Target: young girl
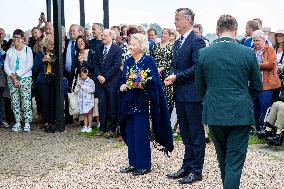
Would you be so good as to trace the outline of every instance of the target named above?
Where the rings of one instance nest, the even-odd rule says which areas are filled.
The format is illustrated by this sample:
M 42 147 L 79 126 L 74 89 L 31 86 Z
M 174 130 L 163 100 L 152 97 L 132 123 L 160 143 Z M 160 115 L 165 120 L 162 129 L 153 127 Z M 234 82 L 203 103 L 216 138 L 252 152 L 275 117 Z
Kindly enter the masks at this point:
M 89 78 L 89 71 L 86 67 L 82 67 L 80 70 L 80 78 L 78 78 L 76 88 L 75 86 L 74 92 L 78 94 L 78 102 L 79 110 L 80 114 L 84 115 L 84 126 L 81 132 L 85 132 L 89 133 L 92 132 L 93 109 L 94 107 L 94 99 L 95 85 L 93 80 Z

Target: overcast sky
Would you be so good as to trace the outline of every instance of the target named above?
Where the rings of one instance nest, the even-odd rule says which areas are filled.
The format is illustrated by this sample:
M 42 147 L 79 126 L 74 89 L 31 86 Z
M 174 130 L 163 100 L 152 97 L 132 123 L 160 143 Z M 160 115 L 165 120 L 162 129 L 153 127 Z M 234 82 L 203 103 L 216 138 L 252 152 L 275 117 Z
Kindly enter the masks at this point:
M 270 26 L 274 31 L 280 28 L 284 28 L 284 23 L 283 19 L 284 11 L 283 0 L 225 0 L 196 0 L 194 1 L 184 0 L 109 0 L 110 8 L 110 25 L 152 23 L 157 23 L 164 27 L 174 28 L 174 13 L 177 8 L 183 7 L 187 7 L 192 9 L 196 15 L 195 20 L 196 23 L 201 23 L 204 28 L 204 33 L 215 33 L 216 22 L 221 14 L 230 14 L 236 18 L 239 24 L 239 34 L 243 34 L 246 22 L 247 21 L 257 17 L 263 20 L 263 26 Z M 6 33 L 12 33 L 14 29 L 19 28 L 27 30 L 37 25 L 37 20 L 41 12 L 46 12 L 46 0 L 1 0 L 0 23 L 0 27 L 6 28 Z M 102 22 L 103 18 L 103 0 L 85 0 L 85 5 L 86 23 Z M 68 28 L 71 23 L 79 23 L 79 0 L 65 0 L 65 13 L 66 27 Z

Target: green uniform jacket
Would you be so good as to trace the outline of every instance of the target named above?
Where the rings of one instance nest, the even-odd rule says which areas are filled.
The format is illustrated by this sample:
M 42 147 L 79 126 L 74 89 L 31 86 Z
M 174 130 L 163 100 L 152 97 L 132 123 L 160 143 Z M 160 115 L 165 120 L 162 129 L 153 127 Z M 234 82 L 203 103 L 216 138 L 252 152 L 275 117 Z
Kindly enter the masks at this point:
M 212 125 L 225 126 L 250 125 L 254 124 L 253 100 L 262 90 L 262 84 L 261 75 L 255 54 L 251 48 L 245 47 L 235 42 L 235 40 L 229 37 L 223 37 L 218 39 L 210 46 L 200 50 L 200 54 L 199 61 L 196 68 L 196 86 L 198 94 L 204 97 L 203 102 L 203 112 L 202 119 L 204 124 Z

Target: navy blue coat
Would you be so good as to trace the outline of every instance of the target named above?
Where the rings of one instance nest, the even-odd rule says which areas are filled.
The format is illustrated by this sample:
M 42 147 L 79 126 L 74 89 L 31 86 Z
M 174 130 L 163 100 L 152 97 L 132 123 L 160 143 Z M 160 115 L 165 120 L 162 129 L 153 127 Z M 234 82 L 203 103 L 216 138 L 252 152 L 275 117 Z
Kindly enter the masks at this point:
M 32 70 L 33 72 L 33 76 L 35 77 L 36 83 L 41 84 L 46 84 L 50 78 L 51 77 L 47 77 L 46 73 L 48 62 L 43 62 L 42 60 L 44 56 L 45 52 L 45 49 L 44 52 L 38 51 L 40 52 L 36 53 Z M 55 72 L 56 62 L 55 62 L 51 64 L 52 68 L 52 74 L 49 76 L 53 76 L 55 79 Z
M 110 48 L 109 51 L 106 56 L 104 62 L 103 59 L 103 47 L 102 45 L 101 49 L 97 52 L 98 60 L 95 65 L 94 72 L 97 86 L 106 88 L 109 90 L 117 91 L 119 86 L 119 76 L 120 66 L 122 59 L 122 48 L 117 45 L 113 43 Z M 97 80 L 98 75 L 102 75 L 105 79 L 105 82 L 102 86 Z
M 182 102 L 201 102 L 202 98 L 196 93 L 195 80 L 195 67 L 198 61 L 199 57 L 199 49 L 200 49 L 206 46 L 204 40 L 192 31 L 185 40 L 182 46 L 177 50 L 178 40 L 176 41 L 173 47 L 173 58 L 172 63 L 170 67 L 170 74 L 176 74 L 176 80 L 174 83 L 174 95 L 175 101 Z
M 145 70 L 150 69 L 149 77 L 152 77 L 152 79 L 146 83 L 144 90 L 136 89 L 132 89 L 125 92 L 121 93 L 120 121 L 120 126 L 121 132 L 125 142 L 127 141 L 127 136 L 125 130 L 125 120 L 128 115 L 134 113 L 129 110 L 129 106 L 135 107 L 142 108 L 142 112 L 145 108 L 147 111 L 150 102 L 151 107 L 150 111 L 151 115 L 152 126 L 152 130 L 154 134 L 154 140 L 162 146 L 164 147 L 165 152 L 172 152 L 174 147 L 173 144 L 172 132 L 170 122 L 170 118 L 167 105 L 167 102 L 164 94 L 163 87 L 155 62 L 151 56 L 145 55 L 144 56 L 141 61 L 138 65 L 139 68 Z M 132 67 L 135 63 L 134 58 L 130 57 L 125 61 L 121 83 L 122 84 L 126 83 L 127 68 Z
M 95 51 L 97 59 L 97 61 L 101 60 L 103 56 L 102 52 L 101 52 L 104 47 L 102 46 L 104 46 L 102 42 L 102 40 L 96 40 L 95 38 L 93 39 L 88 41 L 88 48 L 93 50 L 94 51 Z

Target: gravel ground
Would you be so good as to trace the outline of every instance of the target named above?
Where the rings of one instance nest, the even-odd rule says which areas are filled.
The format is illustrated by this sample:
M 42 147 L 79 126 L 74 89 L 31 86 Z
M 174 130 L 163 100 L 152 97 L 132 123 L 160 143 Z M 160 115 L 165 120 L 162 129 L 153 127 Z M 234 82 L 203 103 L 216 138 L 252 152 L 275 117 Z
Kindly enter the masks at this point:
M 78 135 L 78 128 L 69 128 L 68 132 L 53 134 L 46 134 L 40 131 L 34 131 L 30 134 L 24 133 L 11 133 L 4 129 L 0 129 L 0 138 L 1 142 L 0 157 L 0 188 L 6 189 L 41 188 L 101 188 L 154 188 L 163 189 L 167 188 L 171 189 L 178 188 L 195 188 L 218 189 L 222 188 L 219 171 L 213 144 L 207 145 L 206 152 L 205 163 L 203 173 L 203 180 L 197 183 L 190 185 L 179 185 L 176 181 L 167 179 L 165 174 L 179 169 L 183 154 L 183 146 L 181 142 L 176 142 L 174 151 L 169 158 L 159 151 L 155 149 L 152 150 L 152 159 L 153 167 L 152 172 L 146 175 L 135 177 L 130 174 L 119 174 L 119 168 L 127 165 L 127 147 L 122 143 L 118 143 L 113 140 L 109 140 L 82 136 Z M 249 149 L 241 181 L 241 188 L 244 189 L 250 188 L 254 189 L 258 188 L 269 189 L 284 189 L 284 161 L 258 151 Z

